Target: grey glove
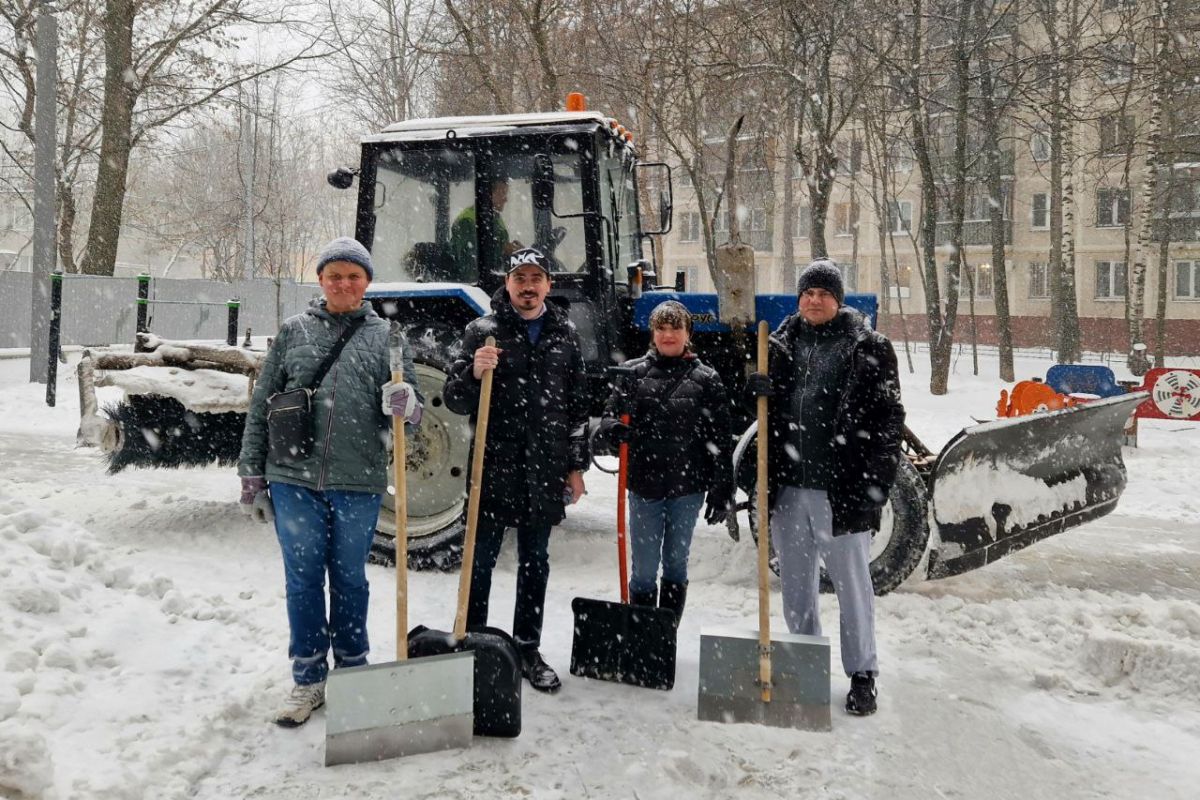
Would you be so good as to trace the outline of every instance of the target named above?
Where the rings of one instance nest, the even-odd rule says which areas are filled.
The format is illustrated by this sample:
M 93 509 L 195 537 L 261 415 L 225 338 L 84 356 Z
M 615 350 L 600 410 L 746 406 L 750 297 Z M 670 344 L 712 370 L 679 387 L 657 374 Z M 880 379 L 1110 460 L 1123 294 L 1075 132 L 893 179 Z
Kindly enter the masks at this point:
M 273 505 L 269 494 L 267 481 L 261 475 L 241 478 L 242 489 L 239 506 L 245 514 L 262 523 L 273 522 L 274 517 Z
M 406 382 L 395 383 L 388 381 L 382 388 L 382 409 L 384 414 L 396 417 L 401 417 L 409 424 L 418 425 L 422 419 L 423 409 L 417 398 L 415 390 Z

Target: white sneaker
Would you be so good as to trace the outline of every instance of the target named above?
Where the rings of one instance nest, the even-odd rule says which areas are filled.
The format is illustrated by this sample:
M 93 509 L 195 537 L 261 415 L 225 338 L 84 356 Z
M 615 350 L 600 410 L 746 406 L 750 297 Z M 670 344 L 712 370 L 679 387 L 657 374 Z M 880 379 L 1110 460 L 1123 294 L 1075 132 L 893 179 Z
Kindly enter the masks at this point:
M 297 727 L 305 723 L 314 711 L 325 704 L 325 681 L 313 684 L 293 686 L 283 708 L 276 716 L 275 723 L 283 727 Z

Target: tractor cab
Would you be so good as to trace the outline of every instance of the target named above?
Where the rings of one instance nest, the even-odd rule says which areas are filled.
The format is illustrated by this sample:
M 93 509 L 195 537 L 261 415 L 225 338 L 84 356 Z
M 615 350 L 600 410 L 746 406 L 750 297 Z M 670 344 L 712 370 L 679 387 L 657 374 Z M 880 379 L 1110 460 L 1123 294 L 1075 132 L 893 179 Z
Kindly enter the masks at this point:
M 475 314 L 488 312 L 491 295 L 503 285 L 508 255 L 520 247 L 535 246 L 548 256 L 552 266 L 551 301 L 564 305 L 579 332 L 590 377 L 599 381 L 623 344 L 629 312 L 630 274 L 654 273 L 643 257 L 642 238 L 662 230 L 644 230 L 638 212 L 639 175 L 648 168 L 667 174 L 666 191 L 660 196 L 659 229 L 670 224 L 669 174 L 664 165 L 638 165 L 630 137 L 615 121 L 594 112 L 578 111 L 499 117 L 467 117 L 414 120 L 395 124 L 363 141 L 356 236 L 372 250 L 376 279 L 369 296 L 381 301 L 459 292 Z M 386 315 L 411 319 L 408 311 Z

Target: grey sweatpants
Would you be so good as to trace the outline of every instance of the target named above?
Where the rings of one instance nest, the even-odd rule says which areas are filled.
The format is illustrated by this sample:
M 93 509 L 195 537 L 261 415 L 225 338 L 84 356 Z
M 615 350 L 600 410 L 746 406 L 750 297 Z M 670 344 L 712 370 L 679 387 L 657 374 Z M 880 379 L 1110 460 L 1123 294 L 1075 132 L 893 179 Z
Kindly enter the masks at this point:
M 834 585 L 840 608 L 840 634 L 842 663 L 847 676 L 859 671 L 878 674 L 873 605 L 874 594 L 869 568 L 871 532 L 865 531 L 833 536 L 831 510 L 826 491 L 783 486 L 771 514 L 770 533 L 779 560 L 785 621 L 791 633 L 821 636 L 819 613 L 819 567 L 822 560 Z

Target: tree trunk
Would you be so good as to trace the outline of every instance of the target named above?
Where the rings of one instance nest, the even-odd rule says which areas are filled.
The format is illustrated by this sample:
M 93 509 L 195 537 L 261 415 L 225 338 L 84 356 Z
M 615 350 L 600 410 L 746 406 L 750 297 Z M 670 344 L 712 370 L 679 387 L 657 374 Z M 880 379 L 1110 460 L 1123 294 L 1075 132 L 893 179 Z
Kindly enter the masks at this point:
M 134 0 L 107 0 L 104 18 L 105 68 L 101 147 L 88 236 L 81 272 L 85 274 L 110 276 L 114 274 L 122 218 L 131 145 L 132 116 L 137 94 L 132 63 L 132 43 L 136 6 Z
M 1145 290 L 1148 252 L 1155 205 L 1162 134 L 1165 87 L 1167 81 L 1166 62 L 1170 38 L 1167 28 L 1169 12 L 1169 0 L 1157 0 L 1154 14 L 1155 52 L 1149 103 L 1149 113 L 1145 165 L 1140 201 L 1137 246 L 1133 267 L 1129 274 L 1130 310 L 1129 319 L 1128 368 L 1136 375 L 1143 375 L 1148 369 L 1144 338 Z M 1164 222 L 1169 218 L 1164 213 Z
M 781 251 L 782 268 L 780 272 L 784 279 L 784 294 L 795 290 L 795 251 L 794 240 L 796 213 L 795 195 L 793 177 L 794 166 L 796 162 L 795 149 L 795 99 L 789 96 L 784 117 L 782 150 L 784 167 L 783 174 L 783 233 Z
M 1164 232 L 1159 245 L 1157 298 L 1156 311 L 1156 335 L 1154 355 L 1154 365 L 1160 367 L 1164 365 L 1166 353 L 1167 301 L 1168 294 L 1170 237 Z
M 939 396 L 947 392 L 947 379 L 949 368 L 951 339 L 946 334 L 942 313 L 936 258 L 936 233 L 938 210 L 936 173 L 929 147 L 927 121 L 921 95 L 920 76 L 924 63 L 922 49 L 923 40 L 922 25 L 924 0 L 912 0 L 914 28 L 910 46 L 909 98 L 914 155 L 920 166 L 922 202 L 921 215 L 921 257 L 923 261 L 923 277 L 931 367 L 930 392 Z
M 1059 250 L 1060 277 L 1058 307 L 1057 347 L 1059 363 L 1072 363 L 1080 359 L 1080 337 L 1076 280 L 1075 237 L 1076 228 L 1074 186 L 1077 156 L 1073 123 L 1074 113 L 1073 93 L 1079 29 L 1079 12 L 1077 0 L 1066 0 L 1066 29 L 1059 42 L 1066 47 L 1057 54 L 1067 68 L 1065 74 L 1058 69 L 1055 85 L 1059 103 L 1054 106 L 1052 113 L 1067 120 L 1067 124 L 1060 128 L 1061 171 L 1060 175 L 1061 209 L 1060 245 Z
M 1169 281 L 1169 253 L 1171 241 L 1170 224 L 1164 224 L 1160 236 L 1159 248 L 1156 317 L 1155 366 L 1161 367 L 1165 364 L 1168 285 Z M 1163 193 L 1162 206 L 1165 223 L 1167 218 L 1167 212 L 1171 205 L 1175 188 L 1175 170 L 1169 170 L 1167 180 L 1167 185 Z
M 73 189 L 61 179 L 58 185 L 58 203 L 59 215 L 58 246 L 59 258 L 64 267 L 64 271 L 69 274 L 79 272 L 79 267 L 75 259 L 74 248 L 74 228 L 77 217 L 77 209 Z
M 987 179 L 990 197 L 995 201 L 990 204 L 991 255 L 995 314 L 999 344 L 999 376 L 1001 380 L 1011 382 L 1015 380 L 1013 349 L 1006 266 L 1006 241 L 1004 219 L 1005 206 L 1003 192 L 999 114 L 996 107 L 995 86 L 989 66 L 981 98 L 984 112 L 983 118 L 987 152 Z
M 1073 363 L 1079 361 L 1081 348 L 1076 281 L 1075 232 L 1076 225 L 1075 216 L 1074 182 L 1076 155 L 1073 131 L 1069 129 L 1064 132 L 1063 143 L 1062 201 L 1061 274 L 1061 305 L 1059 319 L 1058 352 L 1059 363 Z
M 948 390 L 948 378 L 953 340 L 956 325 L 962 265 L 965 260 L 964 239 L 967 173 L 967 139 L 970 105 L 970 56 L 966 41 L 975 5 L 974 0 L 964 0 L 958 12 L 954 59 L 955 101 L 955 138 L 951 177 L 953 182 L 949 205 L 951 229 L 950 242 L 952 250 L 946 272 L 946 304 L 942 328 L 936 344 L 930 348 L 937 351 L 931 376 L 931 394 L 945 394 Z M 932 277 L 936 280 L 936 270 Z

